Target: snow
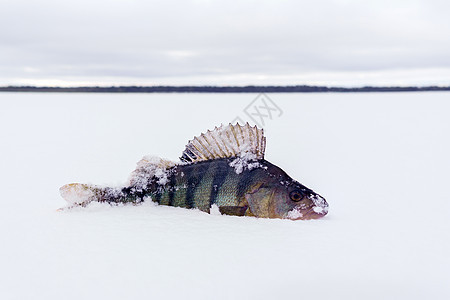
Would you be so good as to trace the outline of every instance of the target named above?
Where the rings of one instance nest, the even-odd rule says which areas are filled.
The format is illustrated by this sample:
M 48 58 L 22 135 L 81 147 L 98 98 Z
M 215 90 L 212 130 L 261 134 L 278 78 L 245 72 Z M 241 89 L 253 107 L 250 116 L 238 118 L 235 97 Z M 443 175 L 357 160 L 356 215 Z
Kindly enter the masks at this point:
M 82 185 L 67 185 L 63 187 L 60 188 L 60 193 L 63 198 L 68 202 L 69 206 L 73 206 L 73 205 L 91 201 L 96 198 L 95 197 L 95 193 L 90 189 Z
M 219 208 L 216 204 L 213 204 L 210 209 L 210 214 L 213 215 L 221 215 Z
M 314 206 L 313 209 L 313 211 L 317 213 L 321 213 L 325 211 L 325 208 L 320 206 Z
M 147 189 L 147 185 L 152 177 L 158 178 L 157 183 L 161 185 L 167 184 L 169 180 L 168 177 L 168 173 L 167 169 L 176 165 L 176 163 L 169 160 L 154 156 L 146 155 L 137 163 L 137 167 L 135 171 L 131 174 L 128 184 L 134 186 L 136 190 L 141 191 Z
M 238 156 L 229 163 L 229 166 L 234 168 L 237 175 L 241 173 L 245 170 L 251 170 L 257 168 L 264 167 L 258 162 L 257 161 L 257 154 L 251 152 L 245 151 L 239 153 Z
M 114 186 L 122 186 L 143 155 L 149 154 L 177 160 L 191 136 L 246 115 L 242 110 L 255 98 L 256 94 L 66 94 L 0 93 L 0 180 L 2 187 L 0 218 L 0 299 L 275 299 L 294 298 L 319 299 L 448 299 L 450 271 L 450 193 L 448 187 L 450 142 L 449 93 L 429 93 L 309 94 L 269 94 L 270 98 L 283 110 L 283 116 L 265 120 L 266 159 L 279 166 L 295 179 L 325 197 L 330 205 L 328 215 L 321 219 L 306 221 L 275 220 L 225 216 L 178 208 L 159 206 L 147 201 L 140 205 L 110 205 L 91 202 L 89 207 L 60 212 L 55 211 L 67 204 L 58 193 L 62 185 L 73 182 Z
M 303 215 L 298 208 L 293 208 L 295 209 L 290 210 L 287 215 L 288 218 L 291 219 L 295 220 L 296 219 L 303 217 Z
M 328 211 L 328 203 L 322 198 L 319 196 L 315 195 L 311 197 L 311 199 L 313 202 L 315 206 L 313 208 L 314 212 L 318 213 L 322 213 L 326 214 Z

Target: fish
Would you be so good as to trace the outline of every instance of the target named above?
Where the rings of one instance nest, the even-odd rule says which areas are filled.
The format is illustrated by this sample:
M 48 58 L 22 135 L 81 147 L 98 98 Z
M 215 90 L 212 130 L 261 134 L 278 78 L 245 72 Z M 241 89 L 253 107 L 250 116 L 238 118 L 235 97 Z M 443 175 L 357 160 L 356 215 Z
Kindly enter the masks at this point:
M 318 219 L 327 215 L 329 206 L 325 198 L 292 178 L 279 167 L 264 159 L 266 144 L 264 130 L 256 126 L 252 127 L 247 123 L 243 125 L 230 123 L 207 131 L 189 140 L 178 162 L 168 160 L 152 156 L 145 156 L 137 163 L 137 167 L 131 174 L 127 183 L 121 187 L 106 187 L 89 184 L 73 183 L 62 186 L 60 192 L 71 208 L 78 206 L 86 207 L 91 202 L 104 202 L 112 204 L 139 204 L 149 200 L 161 205 L 195 209 L 208 213 L 218 210 L 223 215 L 300 220 Z

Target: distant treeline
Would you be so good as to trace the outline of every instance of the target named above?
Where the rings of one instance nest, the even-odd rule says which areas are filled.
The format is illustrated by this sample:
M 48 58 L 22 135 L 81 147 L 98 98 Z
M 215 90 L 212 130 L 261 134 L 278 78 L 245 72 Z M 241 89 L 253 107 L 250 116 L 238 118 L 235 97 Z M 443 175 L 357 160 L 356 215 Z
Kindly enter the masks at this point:
M 303 85 L 297 85 L 295 86 L 122 86 L 100 87 L 46 87 L 24 86 L 14 86 L 0 87 L 0 92 L 57 92 L 80 93 L 310 93 L 333 92 L 405 92 L 428 91 L 450 91 L 450 86 L 443 87 L 439 86 L 435 86 L 417 87 L 413 86 L 407 87 L 400 87 L 396 86 L 390 87 L 375 87 L 371 86 L 350 88 L 340 87 L 311 86 Z

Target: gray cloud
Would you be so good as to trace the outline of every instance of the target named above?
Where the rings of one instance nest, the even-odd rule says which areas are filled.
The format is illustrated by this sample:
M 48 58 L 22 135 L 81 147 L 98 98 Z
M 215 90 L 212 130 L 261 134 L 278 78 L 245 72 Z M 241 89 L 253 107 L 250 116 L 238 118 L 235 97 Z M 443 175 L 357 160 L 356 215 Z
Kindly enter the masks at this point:
M 292 83 L 303 84 L 297 79 L 314 72 L 350 74 L 398 70 L 427 70 L 433 69 L 450 70 L 450 39 L 450 21 L 448 14 L 450 3 L 438 0 L 426 0 L 356 1 L 352 0 L 296 1 L 242 1 L 234 3 L 227 1 L 138 1 L 73 1 L 12 1 L 1 1 L 0 20 L 0 83 L 60 81 L 77 83 L 87 79 L 96 84 L 119 82 L 162 82 L 161 78 L 177 78 L 176 83 L 193 83 L 193 77 L 198 84 L 210 83 L 211 78 L 237 77 L 235 84 L 253 84 L 259 82 L 257 78 L 292 78 Z M 423 71 L 424 77 L 430 72 Z

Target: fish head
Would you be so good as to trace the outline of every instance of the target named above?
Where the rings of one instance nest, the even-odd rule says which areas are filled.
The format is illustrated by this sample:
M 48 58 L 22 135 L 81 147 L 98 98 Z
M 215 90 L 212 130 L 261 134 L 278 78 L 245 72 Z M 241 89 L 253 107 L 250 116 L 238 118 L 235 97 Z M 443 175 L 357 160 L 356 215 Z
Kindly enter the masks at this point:
M 280 189 L 279 188 L 273 200 L 277 213 L 284 218 L 295 220 L 299 220 L 318 219 L 324 216 L 328 213 L 328 204 L 324 198 L 318 194 L 298 183 L 295 183 L 286 190 Z
M 289 177 L 286 173 L 279 168 L 273 165 L 269 168 L 260 170 L 260 180 L 256 182 L 252 189 L 246 195 L 246 199 L 249 204 L 250 212 L 257 217 L 276 218 L 296 220 L 302 220 L 317 219 L 325 216 L 328 212 L 328 204 L 324 198 L 305 186 Z

